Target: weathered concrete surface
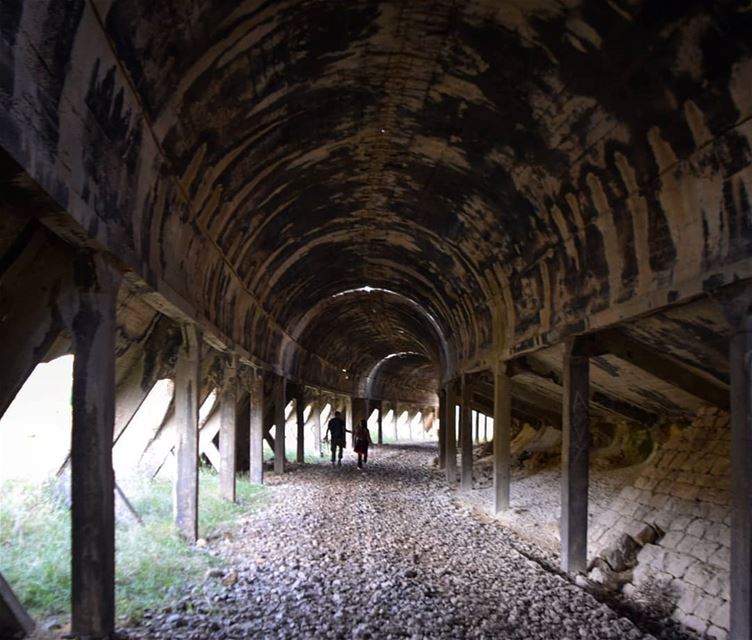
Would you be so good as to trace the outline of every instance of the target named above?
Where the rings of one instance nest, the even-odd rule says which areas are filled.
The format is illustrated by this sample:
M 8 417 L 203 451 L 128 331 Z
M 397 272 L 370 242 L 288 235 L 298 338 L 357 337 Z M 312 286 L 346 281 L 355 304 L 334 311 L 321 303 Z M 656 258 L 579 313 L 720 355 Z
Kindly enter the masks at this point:
M 190 12 L 142 1 L 57 4 L 3 0 L 0 118 L 0 145 L 93 237 L 172 303 L 264 362 L 296 377 L 305 370 L 321 384 L 355 388 L 402 334 L 437 371 L 436 328 L 448 345 L 450 365 L 488 364 L 496 316 L 499 339 L 508 352 L 526 349 L 570 332 L 614 322 L 752 274 L 750 266 L 750 33 L 752 18 L 744 3 L 555 1 L 406 4 L 360 0 L 346 6 L 289 1 L 276 5 L 195 3 Z M 360 305 L 347 313 L 359 321 L 341 325 L 344 341 L 363 347 L 338 355 L 323 347 L 331 329 L 325 314 L 308 319 L 300 337 L 297 328 L 317 302 L 365 285 L 394 291 L 425 310 L 408 323 L 395 304 Z M 366 343 L 362 327 L 377 323 L 388 340 Z
M 71 474 L 71 628 L 74 633 L 102 638 L 112 630 L 115 618 L 115 507 L 112 452 L 115 411 L 115 361 L 116 303 L 122 275 L 100 255 L 80 254 L 73 265 L 75 288 L 71 293 L 74 300 L 71 306 L 73 339 L 75 352 L 72 387 Z
M 231 356 L 225 369 L 220 394 L 220 419 L 221 423 L 219 438 L 220 467 L 219 471 L 220 477 L 220 494 L 224 499 L 234 502 L 236 495 L 236 480 L 237 467 L 236 446 L 238 425 L 237 418 L 238 379 L 237 372 L 237 356 Z
M 174 519 L 176 528 L 185 539 L 193 543 L 198 537 L 198 489 L 199 421 L 199 398 L 201 382 L 201 359 L 202 337 L 201 332 L 192 326 L 185 326 L 183 330 L 183 341 L 176 368 L 175 395 L 175 437 L 174 443 L 177 468 L 175 478 L 174 503 Z
M 264 380 L 258 375 L 252 382 L 250 393 L 250 450 L 249 454 L 250 462 L 250 482 L 257 484 L 263 484 L 264 480 L 263 467 L 263 441 L 264 391 Z
M 582 346 L 582 341 L 575 339 L 567 343 L 564 360 L 563 375 L 563 415 L 561 460 L 562 468 L 560 529 L 561 533 L 561 551 L 560 558 L 562 570 L 572 573 L 585 572 L 587 561 L 588 497 L 590 432 L 589 415 L 589 372 L 590 366 L 587 348 Z

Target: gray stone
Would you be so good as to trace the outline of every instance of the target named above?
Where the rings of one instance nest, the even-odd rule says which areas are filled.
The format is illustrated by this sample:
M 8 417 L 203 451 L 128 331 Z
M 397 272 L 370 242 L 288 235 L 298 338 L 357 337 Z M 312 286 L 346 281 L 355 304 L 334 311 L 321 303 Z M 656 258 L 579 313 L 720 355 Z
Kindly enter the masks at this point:
M 717 543 L 726 547 L 730 547 L 730 527 L 724 524 L 718 523 L 713 523 L 708 525 L 705 531 L 704 536 L 706 540 Z
M 727 570 L 730 568 L 730 551 L 728 547 L 721 546 L 708 558 L 707 562 L 717 567 Z
M 713 611 L 710 616 L 710 622 L 714 625 L 724 630 L 729 630 L 729 602 L 723 602 L 723 604 Z
M 729 635 L 727 630 L 718 627 L 712 624 L 705 632 L 707 637 L 713 640 L 728 640 Z
M 707 520 L 701 519 L 695 519 L 688 527 L 686 531 L 688 535 L 694 536 L 698 538 L 702 538 L 709 524 Z
M 722 607 L 725 603 L 724 601 L 717 597 L 705 594 L 697 605 L 693 612 L 697 617 L 707 621 L 711 619 L 716 610 Z
M 681 578 L 694 560 L 691 556 L 673 551 L 666 551 L 663 557 L 662 568 L 665 572 L 676 578 Z

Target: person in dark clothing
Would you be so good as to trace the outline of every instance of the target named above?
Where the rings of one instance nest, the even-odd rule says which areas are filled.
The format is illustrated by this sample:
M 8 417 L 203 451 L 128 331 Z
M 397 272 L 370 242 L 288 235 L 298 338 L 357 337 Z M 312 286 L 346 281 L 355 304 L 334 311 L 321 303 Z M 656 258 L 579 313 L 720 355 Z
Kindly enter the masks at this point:
M 362 468 L 365 463 L 367 463 L 369 446 L 372 444 L 370 433 L 367 424 L 367 420 L 361 420 L 359 424 L 355 429 L 354 438 L 355 441 L 354 448 L 358 456 L 358 467 Z
M 350 431 L 346 429 L 345 423 L 339 411 L 335 411 L 334 417 L 328 421 L 325 439 L 328 438 L 330 441 L 332 456 L 331 460 L 333 467 L 337 463 L 340 467 L 343 454 L 343 449 L 346 445 L 346 433 Z M 337 449 L 339 454 L 337 460 Z

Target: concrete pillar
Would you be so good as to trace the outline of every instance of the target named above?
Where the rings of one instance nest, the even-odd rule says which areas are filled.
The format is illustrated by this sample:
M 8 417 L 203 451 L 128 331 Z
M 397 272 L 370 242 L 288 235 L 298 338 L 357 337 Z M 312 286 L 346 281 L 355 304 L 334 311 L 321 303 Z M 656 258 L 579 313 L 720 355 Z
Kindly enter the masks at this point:
M 120 274 L 99 256 L 83 255 L 76 258 L 76 273 L 83 274 L 76 283 L 76 306 L 72 321 L 75 358 L 73 367 L 71 468 L 72 520 L 72 632 L 101 638 L 114 630 L 115 542 L 114 519 L 114 476 L 112 464 L 112 452 L 115 411 L 115 343 L 117 294 L 121 278 Z
M 286 423 L 285 414 L 285 410 L 287 402 L 286 393 L 287 382 L 283 375 L 279 379 L 276 384 L 274 401 L 275 405 L 274 412 L 275 436 L 274 469 L 275 474 L 284 474 L 286 467 L 285 432 Z
M 428 407 L 424 411 L 423 415 L 424 431 L 424 439 L 428 438 L 428 434 L 433 426 L 434 417 L 434 412 L 432 408 Z
M 304 418 L 305 404 L 304 390 L 302 385 L 297 396 L 296 395 L 295 403 L 297 430 L 297 439 L 296 462 L 300 464 L 304 463 L 305 453 L 305 422 Z
M 220 471 L 219 475 L 220 495 L 223 499 L 234 502 L 236 498 L 236 480 L 237 466 L 236 457 L 237 421 L 237 355 L 232 353 L 224 372 L 220 394 L 220 430 L 219 437 Z
M 444 430 L 446 441 L 446 480 L 453 489 L 457 478 L 457 459 L 456 418 L 455 408 L 456 406 L 456 395 L 453 382 L 449 382 L 445 388 L 446 402 L 445 406 L 446 412 L 442 417 L 445 426 Z
M 438 417 L 439 421 L 438 434 L 439 453 L 438 458 L 438 468 L 443 470 L 446 466 L 446 408 L 447 398 L 446 389 L 439 390 L 439 412 Z
M 484 414 L 483 419 L 483 440 L 484 442 L 488 442 L 488 416 Z
M 176 366 L 175 397 L 175 419 L 177 440 L 176 447 L 177 471 L 174 498 L 174 519 L 177 530 L 185 539 L 192 542 L 197 539 L 198 529 L 198 494 L 199 396 L 201 384 L 200 366 L 201 332 L 193 325 L 185 325 L 183 329 L 183 340 Z
M 378 404 L 377 429 L 377 444 L 382 446 L 383 442 L 383 403 L 380 401 Z
M 354 424 L 353 417 L 353 405 L 351 396 L 346 396 L 344 400 L 343 411 L 343 418 L 345 422 L 347 428 L 351 433 L 351 446 L 354 446 L 353 431 Z
M 474 413 L 474 421 L 475 439 L 474 437 L 475 444 L 480 444 L 480 412 L 476 411 Z
M 511 379 L 508 377 L 505 364 L 499 363 L 494 374 L 495 378 L 494 391 L 494 429 L 493 438 L 494 474 L 494 512 L 498 513 L 509 508 L 510 504 L 510 456 L 511 434 Z
M 315 396 L 312 401 L 310 419 L 312 423 L 314 438 L 314 449 L 317 456 L 323 457 L 322 442 L 322 434 L 321 415 L 322 401 L 319 396 Z
M 461 489 L 464 491 L 470 491 L 472 487 L 473 458 L 472 419 L 470 400 L 471 398 L 471 390 L 469 376 L 463 375 L 461 381 L 461 403 L 460 426 L 461 458 Z
M 351 400 L 352 412 L 352 428 L 354 429 L 362 419 L 368 419 L 368 400 L 365 398 L 356 397 Z
M 749 291 L 727 304 L 726 314 L 731 326 L 730 355 L 731 483 L 730 586 L 730 638 L 737 640 L 752 640 L 752 458 L 750 454 L 752 447 L 752 296 Z
M 263 378 L 259 372 L 255 372 L 250 392 L 250 482 L 254 484 L 263 484 L 263 461 L 264 427 L 263 423 L 264 415 L 264 385 Z
M 589 358 L 583 339 L 575 338 L 567 342 L 563 366 L 562 451 L 561 510 L 560 534 L 561 540 L 560 562 L 562 570 L 570 573 L 585 572 L 587 562 L 588 494 L 589 472 Z
M 400 408 L 398 403 L 393 403 L 393 420 L 394 436 L 395 442 L 399 442 L 399 435 L 398 426 L 400 414 Z

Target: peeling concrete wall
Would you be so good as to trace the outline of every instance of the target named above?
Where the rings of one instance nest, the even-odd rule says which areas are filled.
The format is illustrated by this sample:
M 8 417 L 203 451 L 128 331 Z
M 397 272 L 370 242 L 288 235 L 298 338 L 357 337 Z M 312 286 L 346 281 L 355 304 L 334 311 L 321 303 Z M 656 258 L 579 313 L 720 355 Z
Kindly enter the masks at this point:
M 70 215 L 80 233 L 95 239 L 174 305 L 279 372 L 289 344 L 319 383 L 341 387 L 341 364 L 318 350 L 324 324 L 298 343 L 290 332 L 317 301 L 362 285 L 394 289 L 410 297 L 440 322 L 459 368 L 486 366 L 493 360 L 495 309 L 501 347 L 512 353 L 557 340 L 566 333 L 609 324 L 751 275 L 750 151 L 752 99 L 750 91 L 752 17 L 742 3 L 577 1 L 392 3 L 361 0 L 345 5 L 288 0 L 270 5 L 247 1 L 228 6 L 201 0 L 190 8 L 129 0 L 100 4 L 4 1 L 0 36 L 0 144 Z M 362 341 L 357 343 L 374 364 L 387 353 Z

